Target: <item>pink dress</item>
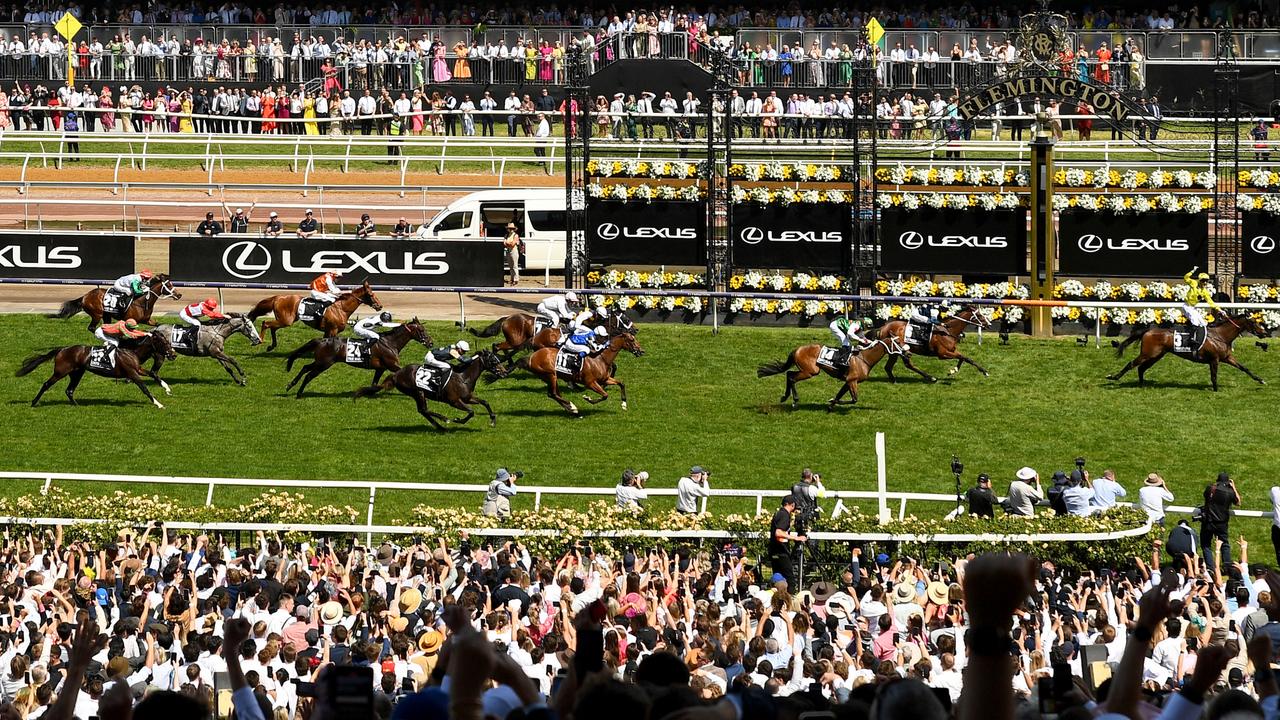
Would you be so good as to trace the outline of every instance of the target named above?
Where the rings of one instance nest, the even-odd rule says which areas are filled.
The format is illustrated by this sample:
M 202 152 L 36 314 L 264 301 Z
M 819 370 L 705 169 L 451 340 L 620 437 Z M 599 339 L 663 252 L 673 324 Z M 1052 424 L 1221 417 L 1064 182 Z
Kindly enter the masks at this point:
M 436 46 L 434 53 L 434 59 L 432 65 L 432 74 L 434 82 L 448 82 L 452 77 L 445 55 L 445 47 L 441 44 Z
M 538 75 L 540 81 L 548 82 L 553 80 L 553 68 L 552 57 L 553 49 L 549 46 L 544 46 L 539 49 L 540 57 Z

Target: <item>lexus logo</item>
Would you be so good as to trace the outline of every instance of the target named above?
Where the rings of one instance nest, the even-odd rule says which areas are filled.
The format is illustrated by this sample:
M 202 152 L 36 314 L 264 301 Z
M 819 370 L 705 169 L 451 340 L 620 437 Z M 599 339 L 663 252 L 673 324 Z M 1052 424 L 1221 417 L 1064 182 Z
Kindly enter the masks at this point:
M 603 223 L 597 227 L 597 235 L 603 240 L 609 241 L 617 239 L 620 234 L 620 229 L 615 223 Z
M 1250 247 L 1253 252 L 1257 254 L 1268 254 L 1272 252 L 1276 249 L 1276 240 L 1270 236 L 1260 235 L 1251 239 L 1250 243 Z
M 750 226 L 744 228 L 740 233 L 740 238 L 744 243 L 752 245 L 758 244 L 764 240 L 764 231 L 758 227 Z
M 914 231 L 903 232 L 899 239 L 900 244 L 905 248 L 909 250 L 914 250 L 922 247 L 925 243 L 925 239 L 921 233 Z
M 1080 250 L 1086 253 L 1095 253 L 1103 249 L 1105 243 L 1102 238 L 1095 234 L 1087 234 L 1079 237 L 1078 242 L 1078 246 Z
M 272 259 L 270 251 L 264 246 L 256 242 L 247 240 L 234 243 L 228 246 L 224 252 L 222 258 L 224 269 L 230 274 L 238 278 L 247 280 L 257 278 L 265 274 L 270 268 Z M 262 258 L 262 262 L 255 262 L 260 252 Z

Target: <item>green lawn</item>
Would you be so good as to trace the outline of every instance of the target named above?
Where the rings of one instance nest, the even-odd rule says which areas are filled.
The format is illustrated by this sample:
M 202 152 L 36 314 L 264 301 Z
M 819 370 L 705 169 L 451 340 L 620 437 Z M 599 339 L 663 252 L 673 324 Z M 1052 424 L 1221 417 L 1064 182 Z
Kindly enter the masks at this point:
M 785 356 L 796 344 L 826 339 L 826 330 L 729 327 L 716 337 L 706 327 L 644 326 L 639 336 L 647 355 L 619 358 L 619 375 L 629 386 L 630 411 L 622 411 L 615 396 L 601 406 L 584 407 L 584 419 L 569 419 L 544 393 L 542 383 L 523 373 L 480 389 L 499 415 L 496 429 L 478 417 L 469 425 L 435 433 L 399 393 L 353 402 L 349 393 L 370 375 L 338 366 L 315 381 L 302 401 L 285 395 L 284 352 L 268 354 L 237 336 L 229 344 L 250 375 L 248 388 L 234 387 L 213 360 L 180 358 L 163 372 L 175 389 L 164 410 L 153 409 L 131 385 L 87 377 L 78 390 L 79 407 L 69 406 L 59 385 L 34 409 L 27 405 L 49 372 L 47 365 L 26 378 L 13 377 L 19 361 L 37 349 L 86 341 L 83 316 L 67 322 L 26 315 L 0 316 L 0 395 L 4 397 L 2 469 L 177 475 L 486 483 L 498 465 L 526 471 L 525 484 L 612 487 L 623 467 L 649 470 L 652 487 L 671 487 L 692 463 L 710 468 L 713 487 L 784 488 L 808 465 L 820 470 L 832 489 L 875 489 L 874 432 L 886 432 L 890 490 L 948 492 L 954 487 L 948 464 L 954 452 L 966 463 L 968 483 L 978 471 L 989 471 L 1002 489 L 1017 468 L 1029 463 L 1047 477 L 1082 454 L 1096 473 L 1110 466 L 1132 493 L 1152 469 L 1164 474 L 1181 504 L 1194 505 L 1204 483 L 1225 468 L 1237 478 L 1248 508 L 1267 508 L 1267 491 L 1280 460 L 1274 429 L 1275 386 L 1262 387 L 1224 366 L 1221 393 L 1210 392 L 1206 368 L 1169 357 L 1152 370 L 1153 388 L 1102 379 L 1121 365 L 1109 348 L 1081 347 L 1071 340 L 1038 341 L 1015 336 L 1008 346 L 967 338 L 963 347 L 992 372 L 988 379 L 968 368 L 932 386 L 911 378 L 892 386 L 878 369 L 856 407 L 827 414 L 824 405 L 837 383 L 825 377 L 800 384 L 801 409 L 780 408 L 782 378 L 756 379 L 756 366 Z M 479 498 L 392 492 L 378 494 L 378 519 L 393 522 L 418 502 L 479 505 Z M 1245 339 L 1237 347 L 1240 360 L 1270 381 L 1280 380 L 1280 353 L 1265 353 Z M 307 497 L 364 507 L 365 493 L 318 489 Z M 293 348 L 316 333 L 303 329 L 283 332 L 282 349 Z M 456 329 L 439 322 L 428 327 L 439 344 L 458 338 Z M 203 487 L 160 491 L 202 503 Z M 1267 525 L 1256 522 L 1241 526 L 1261 544 Z M 3 492 L 29 492 L 35 484 L 7 483 Z M 230 489 L 217 492 L 227 502 L 251 494 Z M 407 363 L 420 360 L 422 349 L 414 344 L 405 353 Z M 716 501 L 718 509 L 748 510 L 748 504 Z M 923 358 L 920 364 L 945 377 L 941 363 Z M 918 504 L 911 510 L 919 515 L 939 508 Z

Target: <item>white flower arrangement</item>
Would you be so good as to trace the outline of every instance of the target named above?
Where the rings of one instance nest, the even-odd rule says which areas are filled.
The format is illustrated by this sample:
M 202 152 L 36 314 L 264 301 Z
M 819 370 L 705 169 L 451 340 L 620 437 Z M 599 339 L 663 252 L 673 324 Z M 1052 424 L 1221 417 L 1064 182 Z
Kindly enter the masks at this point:
M 946 206 L 946 198 L 942 194 L 934 192 L 926 194 L 923 199 L 925 205 L 932 208 L 940 209 Z
M 1137 314 L 1135 322 L 1141 324 L 1151 324 L 1159 321 L 1158 314 L 1156 310 L 1152 308 L 1142 308 Z
M 1262 168 L 1249 171 L 1249 185 L 1260 188 L 1266 188 L 1271 187 L 1271 171 Z
M 990 176 L 990 173 L 976 166 L 968 166 L 964 168 L 962 177 L 965 183 L 972 185 L 982 185 L 986 179 Z
M 779 161 L 773 161 L 764 166 L 764 176 L 771 180 L 776 180 L 780 181 L 785 179 L 785 164 Z
M 1196 174 L 1194 180 L 1196 185 L 1202 188 L 1212 190 L 1217 186 L 1217 176 L 1211 171 L 1205 170 Z
M 1021 203 L 1019 196 L 1013 193 L 1004 193 L 996 195 L 996 203 L 998 208 L 1005 209 L 1015 209 L 1019 207 Z
M 1190 287 L 1188 285 L 1179 283 L 1171 288 L 1171 295 L 1173 300 L 1180 302 L 1185 302 L 1190 291 Z
M 900 185 L 906 183 L 909 176 L 909 172 L 903 164 L 899 164 L 890 170 L 889 175 L 889 183 L 896 185 Z
M 672 173 L 672 177 L 685 178 L 689 177 L 689 172 L 696 169 L 696 166 L 687 162 L 679 161 L 674 161 L 671 163 Z
M 1111 171 L 1109 166 L 1103 166 L 1094 172 L 1093 179 L 1093 187 L 1100 189 L 1107 187 L 1108 182 L 1110 177 Z
M 1170 297 L 1171 291 L 1171 286 L 1167 283 L 1163 281 L 1154 281 L 1147 284 L 1147 289 L 1148 297 L 1155 300 L 1164 299 Z
M 1280 195 L 1274 194 L 1268 194 L 1261 198 L 1260 208 L 1265 212 L 1272 214 L 1280 214 Z
M 613 163 L 610 161 L 604 161 L 597 164 L 597 173 L 600 177 L 609 178 L 613 176 Z
M 1136 213 L 1145 213 L 1150 212 L 1152 208 L 1152 204 L 1149 198 L 1144 195 L 1139 195 L 1134 197 L 1133 201 L 1132 210 Z
M 605 197 L 605 189 L 602 185 L 593 183 L 588 186 L 587 193 L 591 198 L 599 199 Z
M 1123 213 L 1127 209 L 1124 196 L 1119 195 L 1104 195 L 1101 204 L 1105 205 L 1106 209 L 1110 210 L 1115 213 Z
M 667 295 L 661 297 L 658 305 L 661 310 L 668 311 L 673 311 L 676 306 L 676 297 Z
M 902 203 L 903 207 L 912 210 L 918 209 L 920 206 L 920 196 L 914 193 L 904 193 L 902 197 Z
M 798 201 L 802 203 L 815 204 L 820 202 L 820 195 L 819 191 L 811 189 L 800 191 L 798 195 Z
M 1120 182 L 1120 187 L 1126 189 L 1137 189 L 1139 186 L 1138 171 L 1131 168 L 1122 174 Z
M 894 196 L 888 193 L 878 193 L 876 196 L 876 202 L 877 206 L 883 209 L 893 208 L 894 202 Z M 903 197 L 905 203 L 906 193 Z
M 623 173 L 630 176 L 634 176 L 639 175 L 641 163 L 638 159 L 628 159 L 623 161 L 622 165 Z
M 1237 208 L 1243 211 L 1255 209 L 1255 200 L 1259 197 L 1255 194 L 1243 193 L 1236 194 L 1235 200 Z
M 976 196 L 976 204 L 979 208 L 990 211 L 991 210 L 995 210 L 998 206 L 997 197 L 991 193 L 982 193 Z
M 749 192 L 749 197 L 751 201 L 762 205 L 767 205 L 770 201 L 770 193 L 767 187 L 753 187 Z
M 695 185 L 690 185 L 682 188 L 678 191 L 678 195 L 679 199 L 687 201 L 696 201 L 701 199 L 701 190 Z
M 962 296 L 960 291 L 961 287 L 954 281 L 945 281 L 937 285 L 937 292 L 939 296 L 946 297 L 958 297 Z
M 768 278 L 766 285 L 769 289 L 775 292 L 780 292 L 787 289 L 787 277 L 780 275 L 775 275 Z
M 654 190 L 652 187 L 646 184 L 641 184 L 634 187 L 634 197 L 641 200 L 648 202 L 652 201 L 655 195 Z
M 843 204 L 852 202 L 852 198 L 844 191 L 840 190 L 828 190 L 826 193 L 827 202 L 838 204 Z
M 1177 187 L 1186 188 L 1192 187 L 1195 182 L 1195 178 L 1189 170 L 1178 170 L 1173 173 L 1173 182 Z
M 1265 310 L 1258 313 L 1258 320 L 1264 327 L 1270 330 L 1280 327 L 1280 311 Z
M 1015 185 L 1024 187 L 1028 186 L 1030 181 L 1029 174 L 1025 171 L 1020 170 L 1014 174 L 1013 180 Z
M 1153 189 L 1159 189 L 1167 186 L 1171 178 L 1168 172 L 1161 170 L 1153 170 L 1148 177 L 1148 186 Z
M 1106 281 L 1098 281 L 1092 286 L 1094 296 L 1101 299 L 1110 298 L 1112 295 L 1114 289 L 1112 284 Z
M 750 198 L 748 191 L 737 185 L 732 186 L 731 198 L 731 202 L 735 204 L 739 204 L 747 202 Z
M 1098 197 L 1091 195 L 1085 194 L 1077 196 L 1077 207 L 1088 210 L 1098 210 Z
M 1179 207 L 1179 202 L 1177 197 L 1171 193 L 1166 192 L 1158 195 L 1155 200 L 1155 204 L 1159 209 L 1167 211 L 1176 211 Z
M 806 181 L 810 179 L 808 168 L 805 164 L 799 163 L 792 164 L 792 179 L 798 181 Z
M 669 185 L 658 185 L 656 194 L 659 199 L 668 200 L 675 200 L 679 198 L 682 191 L 682 189 Z
M 937 183 L 943 185 L 950 185 L 955 184 L 964 177 L 960 172 L 953 168 L 945 167 L 938 170 L 937 175 Z
M 1066 195 L 1055 193 L 1052 197 L 1052 206 L 1053 210 L 1061 211 L 1070 208 L 1070 198 Z
M 1205 207 L 1205 203 L 1204 199 L 1197 195 L 1193 195 L 1184 198 L 1182 202 L 1182 211 L 1192 214 L 1202 212 Z
M 1019 306 L 1011 306 L 1002 309 L 1004 313 L 1004 320 L 1009 323 L 1018 323 L 1022 321 L 1024 316 L 1025 311 L 1023 307 Z
M 746 299 L 739 297 L 734 297 L 731 301 L 728 307 L 728 312 L 733 313 L 737 313 L 742 312 L 745 307 Z
M 1144 292 L 1144 288 L 1140 283 L 1134 282 L 1128 282 L 1118 286 L 1117 290 L 1121 298 L 1127 299 L 1131 301 L 1137 301 L 1141 300 Z
M 1072 308 L 1061 306 L 1050 307 L 1050 314 L 1052 319 L 1057 320 L 1064 320 L 1069 318 Z
M 841 288 L 842 281 L 838 276 L 832 275 L 825 275 L 819 278 L 819 289 L 827 291 L 835 291 Z
M 627 186 L 620 184 L 614 184 L 609 186 L 606 197 L 613 199 L 625 201 L 628 199 L 628 193 Z
M 826 165 L 818 166 L 814 175 L 814 180 L 821 182 L 830 182 L 836 180 L 836 172 L 834 168 Z
M 1085 171 L 1080 168 L 1071 168 L 1065 171 L 1065 175 L 1066 185 L 1073 187 L 1080 187 L 1084 185 L 1085 181 Z
M 704 306 L 702 298 L 698 296 L 690 296 L 685 299 L 684 306 L 687 312 L 694 314 L 702 313 Z
M 750 163 L 744 166 L 744 176 L 746 180 L 755 182 L 761 180 L 763 169 L 760 165 L 754 163 Z
M 797 193 L 793 190 L 789 188 L 783 188 L 774 193 L 773 198 L 774 203 L 783 207 L 787 207 L 798 199 Z

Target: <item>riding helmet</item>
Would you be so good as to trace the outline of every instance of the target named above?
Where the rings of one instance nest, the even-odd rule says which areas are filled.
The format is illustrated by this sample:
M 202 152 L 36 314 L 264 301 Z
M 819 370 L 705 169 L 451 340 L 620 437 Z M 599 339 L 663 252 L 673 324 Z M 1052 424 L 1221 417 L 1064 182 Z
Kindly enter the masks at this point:
M 382 322 L 391 322 L 392 318 L 392 314 L 388 311 L 382 311 L 379 318 Z

